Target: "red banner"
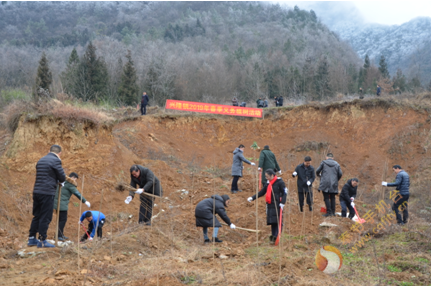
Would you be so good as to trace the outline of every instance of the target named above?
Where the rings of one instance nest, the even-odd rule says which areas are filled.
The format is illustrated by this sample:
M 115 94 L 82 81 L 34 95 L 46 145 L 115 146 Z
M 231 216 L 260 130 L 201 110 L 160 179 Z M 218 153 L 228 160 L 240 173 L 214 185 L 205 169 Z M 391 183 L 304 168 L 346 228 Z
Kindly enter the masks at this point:
M 241 116 L 262 118 L 262 109 L 254 108 L 241 107 L 235 106 L 214 104 L 197 102 L 182 101 L 174 100 L 167 100 L 166 105 L 166 109 L 180 110 L 184 111 L 199 112 L 203 113 L 220 114 L 226 115 Z

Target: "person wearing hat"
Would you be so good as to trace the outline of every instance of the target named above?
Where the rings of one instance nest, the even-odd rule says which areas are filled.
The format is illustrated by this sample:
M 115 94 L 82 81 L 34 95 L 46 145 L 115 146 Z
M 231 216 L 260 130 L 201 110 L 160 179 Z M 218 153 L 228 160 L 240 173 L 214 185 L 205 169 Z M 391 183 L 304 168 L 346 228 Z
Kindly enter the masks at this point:
M 219 243 L 223 241 L 217 238 L 218 231 L 221 225 L 215 215 L 217 214 L 225 223 L 229 225 L 231 229 L 235 229 L 236 227 L 230 220 L 226 213 L 225 208 L 229 206 L 230 200 L 229 196 L 225 194 L 221 196 L 219 195 L 214 195 L 209 198 L 205 199 L 198 203 L 195 209 L 196 225 L 198 227 L 202 227 L 203 229 L 204 243 L 209 243 L 208 230 L 209 227 L 214 227 L 213 232 L 212 240 Z
M 265 145 L 263 149 L 260 154 L 259 161 L 258 171 L 271 169 L 275 172 L 279 172 L 279 174 L 281 174 L 281 170 L 279 166 L 275 156 L 273 152 L 270 150 L 268 145 Z M 263 186 L 258 186 L 261 187 Z
M 244 162 L 253 166 L 255 166 L 255 163 L 251 162 L 245 158 L 243 154 L 245 147 L 242 143 L 239 147 L 234 150 L 233 155 L 233 162 L 231 172 L 233 179 L 231 187 L 231 192 L 234 194 L 241 190 L 238 189 L 238 182 L 239 178 L 243 176 L 243 162 Z
M 142 223 L 149 226 L 151 223 L 152 212 L 154 201 L 154 197 L 150 197 L 142 193 L 146 193 L 161 197 L 163 195 L 163 191 L 159 180 L 150 169 L 144 167 L 140 165 L 133 165 L 130 169 L 131 179 L 130 186 L 136 189 L 138 185 L 140 187 L 135 191 L 129 191 L 129 196 L 126 198 L 125 203 L 128 204 L 131 202 L 135 194 L 140 194 L 140 207 L 139 218 L 138 223 Z
M 261 197 L 265 195 L 266 203 L 267 225 L 271 225 L 271 229 L 270 242 L 274 243 L 278 237 L 279 231 L 279 226 L 280 210 L 282 210 L 285 204 L 288 191 L 283 180 L 277 177 L 273 169 L 269 169 L 265 171 L 265 177 L 267 181 L 265 185 L 258 194 L 258 197 Z M 251 202 L 256 199 L 256 195 L 252 195 L 254 196 L 247 198 L 248 202 Z
M 105 222 L 105 215 L 102 213 L 98 211 L 93 211 L 89 210 L 91 211 L 85 211 L 82 215 L 79 222 L 82 226 L 83 224 L 84 219 L 88 221 L 89 222 L 88 227 L 80 241 L 82 242 L 89 238 L 90 242 L 96 234 L 97 231 L 97 237 L 103 238 L 102 237 L 102 228 Z M 88 235 L 89 233 L 90 237 Z
M 76 182 L 78 178 L 78 173 L 72 172 L 66 180 L 65 185 L 61 188 L 60 209 L 58 210 L 58 188 L 54 200 L 54 210 L 58 211 L 59 217 L 58 234 L 59 234 L 58 240 L 63 241 L 69 238 L 64 236 L 64 228 L 67 221 L 68 209 L 69 202 L 72 195 L 74 195 L 89 207 L 92 205 L 87 201 L 80 193 L 77 189 L 77 184 Z

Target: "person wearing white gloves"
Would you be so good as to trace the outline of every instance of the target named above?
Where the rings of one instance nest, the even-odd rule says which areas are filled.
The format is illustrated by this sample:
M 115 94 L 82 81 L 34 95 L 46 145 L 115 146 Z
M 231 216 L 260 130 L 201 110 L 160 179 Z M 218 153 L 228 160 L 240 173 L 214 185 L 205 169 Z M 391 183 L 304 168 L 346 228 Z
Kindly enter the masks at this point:
M 86 229 L 84 234 L 80 241 L 82 242 L 86 240 L 87 239 L 91 241 L 97 233 L 97 237 L 102 238 L 102 228 L 105 222 L 105 216 L 102 212 L 89 210 L 90 211 L 84 211 L 80 218 L 79 223 L 83 225 L 83 221 L 85 220 L 89 222 L 88 224 L 88 228 Z
M 286 202 L 286 198 L 288 194 L 288 191 L 284 182 L 281 178 L 278 178 L 273 170 L 269 169 L 265 171 L 266 182 L 263 188 L 259 191 L 258 196 L 259 197 L 265 196 L 267 206 L 266 210 L 267 218 L 267 225 L 271 225 L 271 229 L 270 242 L 273 243 L 275 242 L 279 233 L 280 209 L 284 209 L 283 208 Z M 252 195 L 254 196 L 247 198 L 248 202 L 252 202 L 256 199 L 256 195 Z
M 80 200 L 89 208 L 91 205 L 80 193 L 77 188 L 77 181 L 79 177 L 77 173 L 73 172 L 70 173 L 61 189 L 61 191 L 59 217 L 58 233 L 59 235 L 58 240 L 63 241 L 68 240 L 68 237 L 64 236 L 64 229 L 67 221 L 68 211 L 68 206 L 72 195 L 76 196 Z M 54 210 L 58 211 L 58 188 L 54 200 Z
M 138 188 L 137 191 L 129 191 L 129 196 L 126 198 L 125 203 L 128 204 L 131 202 L 135 194 L 140 194 L 140 210 L 138 222 L 149 226 L 151 223 L 152 211 L 154 203 L 154 197 L 148 196 L 145 194 L 149 194 L 161 197 L 163 195 L 163 191 L 159 180 L 150 169 L 144 167 L 140 165 L 134 165 L 130 168 L 131 180 L 130 186 L 134 188 Z
M 398 225 L 405 225 L 408 221 L 408 209 L 409 191 L 410 181 L 408 173 L 403 170 L 400 165 L 393 165 L 393 171 L 397 174 L 395 183 L 382 182 L 383 186 L 391 187 L 395 187 L 400 193 L 393 199 L 394 203 L 392 207 L 396 215 Z M 403 212 L 403 216 L 402 218 L 400 212 Z
M 265 145 L 259 156 L 259 170 L 263 170 L 261 171 L 264 172 L 269 169 L 271 169 L 279 173 L 277 174 L 281 175 L 281 170 L 279 166 L 275 156 L 273 152 L 270 150 L 268 145 Z M 263 181 L 265 180 L 262 180 L 262 186 L 259 186 L 259 188 L 263 188 Z
M 245 147 L 245 146 L 241 144 L 240 146 L 233 151 L 233 161 L 231 173 L 233 178 L 231 189 L 232 194 L 234 194 L 241 190 L 238 189 L 238 182 L 239 178 L 243 176 L 243 162 L 244 162 L 253 166 L 255 166 L 255 163 L 251 162 L 245 158 L 243 154 Z
M 344 186 L 343 187 L 339 197 L 341 209 L 342 209 L 341 216 L 343 217 L 347 217 L 347 207 L 349 210 L 349 219 L 352 219 L 355 215 L 354 205 L 354 201 L 357 195 L 357 189 L 359 182 L 360 181 L 356 178 L 351 178 L 353 179 L 348 180 Z
M 315 179 L 315 172 L 314 168 L 311 164 L 312 160 L 310 156 L 306 156 L 303 163 L 302 163 L 296 167 L 292 175 L 293 177 L 297 177 L 297 187 L 299 202 L 300 211 L 303 212 L 304 198 L 306 198 L 307 205 L 309 206 L 309 211 L 312 211 L 313 200 L 313 196 L 312 185 Z
M 212 237 L 213 241 L 219 243 L 223 241 L 218 238 L 218 231 L 221 226 L 215 215 L 218 215 L 225 223 L 229 225 L 231 229 L 235 229 L 236 227 L 230 220 L 226 213 L 225 208 L 229 206 L 230 200 L 229 196 L 225 194 L 221 196 L 218 195 L 214 195 L 210 198 L 205 199 L 198 203 L 195 209 L 196 226 L 203 228 L 204 243 L 209 243 L 208 230 L 209 227 L 214 227 Z

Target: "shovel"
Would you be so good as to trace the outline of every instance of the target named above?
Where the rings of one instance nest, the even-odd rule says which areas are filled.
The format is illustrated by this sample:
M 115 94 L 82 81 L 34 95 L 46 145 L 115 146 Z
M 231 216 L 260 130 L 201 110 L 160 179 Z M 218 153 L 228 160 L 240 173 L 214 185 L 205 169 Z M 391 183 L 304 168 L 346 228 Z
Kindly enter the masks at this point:
M 82 227 L 86 233 L 89 240 L 92 240 L 91 236 L 88 234 L 87 229 L 83 226 L 85 225 L 81 224 Z
M 282 210 L 284 209 L 280 208 L 280 215 L 279 226 L 279 230 L 277 238 L 274 245 L 277 246 L 279 243 L 281 235 L 282 223 Z
M 358 217 L 357 222 L 361 224 L 366 222 L 364 219 L 360 218 L 360 217 L 354 205 L 353 207 L 357 216 Z

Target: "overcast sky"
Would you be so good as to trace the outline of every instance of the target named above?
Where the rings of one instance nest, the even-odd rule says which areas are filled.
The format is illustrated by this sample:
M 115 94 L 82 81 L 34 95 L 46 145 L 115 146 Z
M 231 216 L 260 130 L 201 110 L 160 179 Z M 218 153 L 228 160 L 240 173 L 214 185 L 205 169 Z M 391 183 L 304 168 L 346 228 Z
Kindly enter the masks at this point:
M 361 14 L 364 20 L 371 23 L 376 23 L 390 25 L 399 25 L 419 16 L 424 16 L 431 17 L 431 0 L 425 0 L 421 1 L 414 0 L 410 1 L 352 1 L 348 4 L 354 4 Z M 285 3 L 290 6 L 298 5 L 300 7 L 313 6 L 313 2 L 299 1 L 278 1 L 281 3 Z M 335 2 L 333 5 L 337 5 Z

